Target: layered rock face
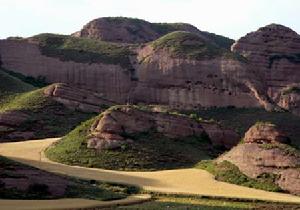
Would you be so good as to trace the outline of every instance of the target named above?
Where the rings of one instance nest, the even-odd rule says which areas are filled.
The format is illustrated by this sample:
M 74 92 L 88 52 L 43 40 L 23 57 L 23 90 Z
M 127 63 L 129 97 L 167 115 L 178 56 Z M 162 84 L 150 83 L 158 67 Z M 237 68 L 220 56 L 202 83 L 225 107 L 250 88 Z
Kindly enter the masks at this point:
M 220 56 L 210 59 L 206 58 L 199 60 L 174 57 L 165 50 L 161 50 L 155 51 L 152 46 L 148 46 L 139 52 L 138 58 L 140 65 L 137 71 L 137 76 L 139 80 L 138 84 L 132 93 L 131 98 L 136 101 L 153 104 L 166 104 L 176 108 L 190 109 L 215 106 L 220 107 L 232 106 L 241 107 L 258 107 L 264 104 L 259 101 L 251 89 L 256 90 L 255 88 L 249 88 L 250 81 L 254 76 L 247 72 L 247 65 L 237 60 Z M 146 96 L 145 92 L 149 93 Z
M 67 107 L 71 109 L 84 111 L 85 112 L 94 112 L 98 113 L 103 110 L 103 107 L 112 106 L 114 103 L 103 98 L 102 95 L 92 91 L 88 91 L 83 89 L 72 87 L 66 84 L 60 83 L 56 84 L 53 84 L 49 86 L 44 90 L 44 94 L 49 97 L 53 98 L 56 101 L 63 104 Z
M 131 80 L 129 70 L 123 69 L 120 65 L 116 65 L 99 63 L 82 63 L 70 61 L 63 61 L 57 58 L 45 56 L 41 52 L 38 44 L 30 43 L 26 41 L 0 40 L 0 52 L 2 63 L 2 67 L 28 76 L 39 77 L 45 77 L 47 83 L 65 83 L 71 86 L 93 91 L 102 95 L 102 97 L 106 98 L 119 103 L 124 103 L 128 92 L 131 86 Z
M 299 168 L 300 164 L 300 152 L 297 150 L 281 142 L 286 142 L 287 137 L 279 130 L 277 130 L 274 126 L 259 124 L 261 125 L 255 125 L 249 129 L 245 136 L 245 142 L 236 146 L 227 153 L 217 159 L 217 162 L 228 161 L 236 165 L 243 173 L 252 178 L 256 178 L 265 173 L 272 174 L 276 174 L 277 176 L 276 184 L 285 191 L 295 194 L 300 194 L 300 172 Z
M 126 142 L 132 142 L 132 140 L 125 136 L 148 132 L 158 132 L 169 138 L 174 138 L 178 139 L 193 136 L 197 136 L 208 135 L 210 138 L 213 145 L 229 147 L 236 145 L 239 140 L 239 136 L 234 132 L 223 128 L 216 124 L 202 122 L 202 123 L 184 116 L 150 111 L 145 111 L 129 106 L 123 106 L 107 110 L 100 119 L 96 120 L 90 130 L 90 134 L 88 138 L 88 147 L 101 150 L 104 149 L 112 149 L 117 148 Z
M 267 143 L 265 144 L 272 143 L 289 143 L 289 139 L 284 132 L 279 129 L 276 125 L 269 123 L 257 123 L 256 125 L 251 127 L 245 134 L 244 142 L 247 143 L 256 143 L 260 144 Z
M 300 36 L 294 31 L 284 26 L 275 24 L 273 24 L 260 28 L 258 31 L 252 32 L 241 38 L 232 46 L 232 51 L 239 53 L 247 58 L 252 66 L 251 68 L 261 79 L 270 98 L 276 101 L 282 90 L 291 85 L 300 84 Z M 283 105 L 280 102 L 279 105 Z

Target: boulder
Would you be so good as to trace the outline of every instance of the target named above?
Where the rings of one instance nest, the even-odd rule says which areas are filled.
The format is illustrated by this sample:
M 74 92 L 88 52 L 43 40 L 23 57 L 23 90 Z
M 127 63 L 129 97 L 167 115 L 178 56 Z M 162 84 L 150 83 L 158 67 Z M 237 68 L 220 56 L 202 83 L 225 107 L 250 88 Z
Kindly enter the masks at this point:
M 258 123 L 253 126 L 245 133 L 244 142 L 247 143 L 256 143 L 260 144 L 265 143 L 289 143 L 290 141 L 289 137 L 275 125 L 270 123 Z
M 183 115 L 158 112 L 147 110 L 141 110 L 133 106 L 118 106 L 104 112 L 100 118 L 94 122 L 90 129 L 90 133 L 88 137 L 88 147 L 98 149 L 113 149 L 118 147 L 127 142 L 132 142 L 132 140 L 127 138 L 128 136 L 147 132 L 158 132 L 171 139 L 178 139 L 193 136 L 199 136 L 208 135 L 211 141 L 214 146 L 222 146 L 229 148 L 238 143 L 240 138 L 237 134 L 232 131 L 223 128 L 219 125 L 211 123 L 203 123 Z
M 73 87 L 69 85 L 62 83 L 57 83 L 49 86 L 44 90 L 44 94 L 49 97 L 52 97 L 54 100 L 59 102 L 63 104 L 67 107 L 71 109 L 78 110 L 86 112 L 99 112 L 104 109 L 102 108 L 104 107 L 113 105 L 113 102 L 110 101 L 103 98 L 102 94 L 80 88 Z
M 274 125 L 266 124 L 257 124 L 250 128 L 245 135 L 244 142 L 234 147 L 228 152 L 220 156 L 217 160 L 217 162 L 228 161 L 237 166 L 242 173 L 252 178 L 257 178 L 261 175 L 266 173 L 269 174 L 274 174 L 278 176 L 275 182 L 281 189 L 290 193 L 300 195 L 299 187 L 300 183 L 300 151 L 288 145 L 282 143 L 287 141 L 287 137 L 282 132 L 278 131 Z

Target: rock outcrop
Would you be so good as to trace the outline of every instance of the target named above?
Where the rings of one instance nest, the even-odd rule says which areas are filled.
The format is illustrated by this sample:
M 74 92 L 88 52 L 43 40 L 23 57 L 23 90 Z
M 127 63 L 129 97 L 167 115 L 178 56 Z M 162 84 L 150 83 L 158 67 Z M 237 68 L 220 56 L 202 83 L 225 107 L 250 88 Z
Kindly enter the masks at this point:
M 208 135 L 213 145 L 218 146 L 223 146 L 229 148 L 238 143 L 239 137 L 235 132 L 225 129 L 215 123 L 201 122 L 190 118 L 186 116 L 149 111 L 144 111 L 131 106 L 121 106 L 105 111 L 99 119 L 95 121 L 90 130 L 90 134 L 88 140 L 88 147 L 100 150 L 105 149 L 112 149 L 120 147 L 125 142 L 132 142 L 132 140 L 128 138 L 128 136 L 141 133 L 150 132 L 157 132 L 162 134 L 167 137 L 174 139 L 177 139 L 194 136 L 201 136 Z
M 242 143 L 233 148 L 227 153 L 218 158 L 216 162 L 228 161 L 237 166 L 243 173 L 252 178 L 257 178 L 264 174 L 273 174 L 277 175 L 276 184 L 283 190 L 291 193 L 300 195 L 300 151 L 297 150 L 286 144 L 281 143 L 286 142 L 287 138 L 282 132 L 274 127 L 267 124 L 256 125 L 249 129 L 245 136 L 244 143 Z
M 204 107 L 224 107 L 228 106 L 243 107 L 263 107 L 267 110 L 280 110 L 279 106 L 290 110 L 294 113 L 299 113 L 297 94 L 291 94 L 287 97 L 282 95 L 284 88 L 299 84 L 299 34 L 281 25 L 270 25 L 249 34 L 237 41 L 233 46 L 231 52 L 221 47 L 216 42 L 217 38 L 207 33 L 201 33 L 193 27 L 185 24 L 152 24 L 145 21 L 125 18 L 104 18 L 95 20 L 88 24 L 79 36 L 94 38 L 93 43 L 106 49 L 111 47 L 116 50 L 109 53 L 102 53 L 90 46 L 84 50 L 74 43 L 80 43 L 86 40 L 73 37 L 63 46 L 70 46 L 66 49 L 56 49 L 55 54 L 51 47 L 45 50 L 37 43 L 26 40 L 0 40 L 0 51 L 3 67 L 27 75 L 37 77 L 45 77 L 47 82 L 52 83 L 58 82 L 97 93 L 102 98 L 117 104 L 134 103 L 159 104 L 181 109 L 194 109 Z M 122 42 L 144 42 L 157 39 L 153 42 L 139 45 L 112 44 L 106 46 L 96 43 L 99 38 L 107 41 Z M 126 61 L 126 65 L 119 62 L 114 63 L 116 54 Z M 79 62 L 83 59 L 73 59 L 81 56 L 90 56 L 88 62 Z M 138 27 L 137 32 L 132 34 L 127 26 Z M 59 42 L 68 39 L 67 35 L 59 38 Z M 115 24 L 122 26 L 116 33 Z M 185 30 L 180 32 L 171 32 L 178 29 Z M 124 39 L 120 41 L 117 35 L 121 35 Z M 131 50 L 123 51 L 122 46 Z M 58 42 L 56 37 L 52 35 L 53 40 Z M 99 54 L 102 59 L 98 60 Z M 169 33 L 163 37 L 159 36 Z
M 240 54 L 247 58 L 250 63 L 251 68 L 260 79 L 260 81 L 264 87 L 265 91 L 271 99 L 278 102 L 277 100 L 283 89 L 291 85 L 299 84 L 300 80 L 300 35 L 289 28 L 281 25 L 273 24 L 261 28 L 254 32 L 252 32 L 241 38 L 232 46 L 232 51 Z M 280 103 L 278 104 L 282 106 L 284 104 Z M 282 107 L 286 109 L 286 106 Z
M 49 85 L 46 89 L 45 87 L 44 94 L 49 97 L 50 97 L 56 101 L 63 104 L 67 107 L 71 109 L 78 110 L 86 112 L 93 112 L 98 113 L 104 109 L 102 108 L 108 107 L 113 105 L 114 103 L 103 98 L 102 95 L 92 91 L 87 90 L 69 86 L 69 85 L 61 83 Z
M 22 74 L 27 76 L 40 77 L 45 78 L 47 83 L 65 83 L 71 86 L 88 90 L 101 94 L 103 97 L 119 103 L 125 103 L 127 95 L 131 87 L 130 70 L 124 69 L 119 65 L 99 63 L 83 63 L 71 61 L 63 61 L 55 57 L 50 57 L 43 55 L 38 44 L 34 43 L 28 43 L 27 41 L 5 40 L 0 40 L 0 53 L 2 61 L 2 67 Z
M 279 129 L 276 125 L 269 123 L 258 123 L 253 126 L 245 133 L 244 142 L 247 143 L 269 144 L 269 143 L 273 144 L 280 143 L 289 143 L 289 139 L 285 133 Z
M 234 41 L 228 38 L 217 35 L 210 33 L 201 31 L 194 26 L 186 23 L 151 23 L 147 21 L 139 19 L 130 18 L 122 17 L 103 17 L 101 18 L 95 19 L 86 24 L 81 30 L 72 34 L 72 36 L 89 38 L 112 42 L 125 43 L 144 43 L 149 42 L 155 40 L 164 35 L 171 32 L 178 31 L 184 31 L 194 33 L 209 41 L 213 42 L 221 47 L 228 48 Z

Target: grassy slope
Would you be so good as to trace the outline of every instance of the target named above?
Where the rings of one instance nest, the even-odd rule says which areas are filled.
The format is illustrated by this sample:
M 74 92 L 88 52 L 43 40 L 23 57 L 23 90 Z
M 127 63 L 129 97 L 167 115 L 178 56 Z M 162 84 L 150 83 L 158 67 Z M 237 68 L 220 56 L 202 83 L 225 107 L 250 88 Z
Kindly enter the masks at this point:
M 0 101 L 4 99 L 6 97 L 13 94 L 18 93 L 29 91 L 34 89 L 34 86 L 31 85 L 22 81 L 21 80 L 10 75 L 0 68 Z
M 239 57 L 241 56 L 236 55 L 225 49 L 218 46 L 212 42 L 207 42 L 197 35 L 189 32 L 175 31 L 164 36 L 152 42 L 152 45 L 155 50 L 166 49 L 170 52 L 172 56 L 177 57 L 193 59 L 199 60 L 204 59 L 210 59 L 222 56 L 230 58 L 244 60 Z
M 92 183 L 86 180 L 74 179 L 76 178 L 63 177 L 71 182 L 69 183 L 64 196 L 58 198 L 83 198 L 99 200 L 110 200 L 119 199 L 127 197 L 130 193 L 136 193 L 140 190 L 132 186 L 128 186 L 117 184 L 113 184 L 98 182 Z M 4 178 L 16 179 L 21 178 L 25 178 L 23 174 L 17 173 L 14 169 L 20 168 L 24 168 L 35 171 L 40 170 L 8 159 L 1 156 L 0 157 L 0 199 L 56 199 L 59 197 L 51 197 L 47 191 L 47 186 L 39 184 L 34 185 L 25 192 L 17 189 L 12 188 L 8 189 L 2 184 L 1 179 Z M 59 176 L 57 175 L 53 174 L 53 176 Z
M 126 209 L 130 210 L 134 209 L 145 210 L 164 210 L 168 209 L 173 210 L 228 210 L 251 209 L 259 209 L 278 210 L 293 209 L 295 210 L 299 208 L 299 205 L 288 204 L 270 203 L 263 202 L 257 201 L 250 202 L 226 199 L 219 199 L 207 198 L 198 196 L 180 195 L 173 195 L 153 193 L 153 201 L 135 205 L 129 206 L 125 206 L 110 208 L 108 209 Z
M 16 94 L 8 97 L 4 102 L 0 103 L 0 112 L 13 111 L 18 110 L 28 114 L 31 117 L 15 130 L 20 131 L 34 131 L 36 135 L 36 138 L 52 137 L 65 135 L 68 132 L 81 122 L 93 116 L 93 114 L 83 113 L 79 111 L 73 111 L 68 109 L 61 104 L 52 100 L 51 98 L 48 98 L 43 95 L 43 89 L 39 89 L 29 92 Z
M 215 179 L 219 181 L 229 182 L 230 183 L 248 187 L 253 188 L 260 189 L 268 191 L 281 192 L 282 190 L 280 187 L 275 184 L 276 179 L 276 175 L 270 174 L 264 174 L 260 177 L 256 179 L 250 178 L 248 177 L 239 170 L 238 167 L 231 163 L 227 161 L 223 161 L 222 163 L 218 163 L 218 164 L 212 161 L 202 161 L 195 167 L 206 170 L 215 176 Z
M 200 117 L 204 119 L 212 119 L 220 123 L 224 126 L 235 130 L 243 136 L 246 131 L 254 124 L 259 121 L 266 122 L 270 122 L 278 126 L 282 129 L 287 132 L 287 133 L 291 139 L 294 146 L 300 147 L 300 117 L 294 115 L 288 112 L 277 113 L 273 112 L 268 112 L 262 109 L 256 108 L 213 108 L 205 110 L 199 110 L 193 113 Z
M 141 133 L 129 136 L 129 137 L 135 141 L 131 144 L 125 144 L 119 149 L 102 151 L 98 152 L 92 149 L 87 149 L 87 138 L 88 130 L 91 126 L 95 118 L 93 118 L 79 126 L 60 141 L 53 147 L 49 148 L 46 152 L 46 154 L 50 159 L 67 164 L 109 169 L 128 170 L 149 170 L 166 169 L 186 167 L 192 167 L 201 160 L 206 159 L 210 159 L 213 154 L 209 142 L 203 138 L 199 137 L 192 137 L 184 139 L 180 139 L 176 140 L 167 138 L 158 133 L 151 131 L 148 133 Z
M 45 56 L 56 57 L 64 61 L 73 61 L 83 63 L 95 63 L 118 64 L 125 68 L 131 68 L 130 60 L 128 56 L 133 53 L 126 47 L 118 44 L 106 42 L 85 38 L 81 38 L 73 37 L 65 35 L 49 34 L 42 34 L 32 37 L 31 39 L 38 41 L 42 52 Z

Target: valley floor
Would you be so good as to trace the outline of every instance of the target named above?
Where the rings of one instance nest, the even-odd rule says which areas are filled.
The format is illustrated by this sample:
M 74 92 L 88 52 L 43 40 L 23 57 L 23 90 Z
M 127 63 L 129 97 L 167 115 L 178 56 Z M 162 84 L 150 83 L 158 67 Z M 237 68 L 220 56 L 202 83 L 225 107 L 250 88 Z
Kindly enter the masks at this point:
M 147 191 L 180 194 L 201 195 L 205 196 L 218 197 L 234 198 L 250 200 L 259 200 L 275 202 L 279 202 L 300 203 L 300 197 L 279 193 L 268 192 L 216 181 L 213 176 L 204 170 L 196 169 L 188 169 L 170 170 L 151 172 L 130 172 L 106 170 L 80 167 L 78 166 L 70 166 L 50 161 L 43 155 L 43 150 L 59 139 L 47 139 L 9 143 L 2 143 L 0 146 L 0 155 L 6 156 L 18 161 L 47 171 L 85 179 L 122 183 L 140 186 L 142 188 Z M 9 205 L 7 200 L 0 200 L 0 204 Z M 20 200 L 18 206 L 23 206 L 29 201 L 24 201 L 24 205 L 22 205 Z

